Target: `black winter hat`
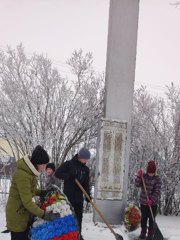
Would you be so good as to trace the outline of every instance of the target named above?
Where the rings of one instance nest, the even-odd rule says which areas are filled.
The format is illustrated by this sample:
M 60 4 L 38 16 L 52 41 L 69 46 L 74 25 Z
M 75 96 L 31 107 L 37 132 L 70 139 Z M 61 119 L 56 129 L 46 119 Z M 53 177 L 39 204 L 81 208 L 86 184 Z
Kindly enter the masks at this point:
M 49 168 L 53 170 L 55 173 L 55 164 L 53 163 L 48 163 L 46 166 L 46 171 L 48 167 Z
M 90 154 L 89 150 L 88 150 L 84 148 L 80 149 L 80 151 L 78 153 L 79 160 L 80 159 L 85 159 L 89 160 L 90 158 Z
M 37 145 L 33 151 L 32 153 L 31 162 L 33 165 L 42 164 L 47 164 L 49 161 L 49 157 L 47 153 L 44 149 L 44 148 L 39 145 Z

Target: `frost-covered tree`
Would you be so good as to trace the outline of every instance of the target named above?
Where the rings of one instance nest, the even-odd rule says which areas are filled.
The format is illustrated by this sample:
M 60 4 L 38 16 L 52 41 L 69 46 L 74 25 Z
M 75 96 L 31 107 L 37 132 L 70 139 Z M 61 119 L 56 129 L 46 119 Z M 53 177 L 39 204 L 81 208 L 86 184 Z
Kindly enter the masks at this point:
M 168 86 L 167 96 L 168 98 L 167 105 L 169 108 L 169 110 L 171 118 L 169 122 L 169 127 L 171 130 L 172 134 L 172 138 L 169 138 L 169 143 L 172 147 L 171 148 L 171 155 L 169 160 L 167 164 L 165 165 L 167 166 L 166 171 L 165 170 L 166 175 L 164 179 L 164 188 L 165 192 L 164 197 L 165 195 L 164 204 L 165 204 L 164 208 L 164 212 L 167 216 L 167 214 L 171 214 L 173 213 L 177 215 L 180 211 L 180 88 L 175 87 L 173 84 L 169 87 Z
M 178 0 L 173 0 L 175 1 L 171 1 L 171 5 L 172 5 L 176 7 L 178 7 L 180 5 L 180 1 Z
M 84 54 L 82 50 L 74 52 L 71 57 L 67 62 L 68 66 L 71 68 L 72 74 L 69 78 L 62 77 L 59 71 L 53 65 L 50 59 L 42 55 L 34 54 L 30 57 L 26 56 L 23 46 L 19 45 L 16 49 L 7 48 L 7 51 L 0 51 L 0 87 L 1 91 L 0 100 L 0 137 L 6 139 L 11 147 L 16 153 L 18 158 L 22 155 L 27 154 L 31 154 L 32 149 L 36 144 L 40 144 L 47 149 L 53 161 L 58 164 L 64 161 L 71 152 L 76 149 L 79 144 L 88 144 L 88 148 L 93 144 L 97 133 L 97 123 L 101 115 L 103 107 L 103 95 L 104 89 L 103 76 L 96 74 L 93 68 L 93 58 L 90 53 Z
M 160 211 L 165 214 L 177 213 L 180 203 L 179 192 L 180 180 L 179 176 L 180 168 L 180 151 L 180 136 L 179 132 L 180 126 L 180 92 L 178 88 L 173 86 L 167 88 L 166 98 L 164 99 L 158 98 L 153 96 L 148 93 L 145 87 L 142 87 L 134 92 L 134 104 L 132 122 L 131 154 L 130 160 L 129 185 L 129 197 L 130 201 L 138 202 L 138 189 L 134 185 L 135 174 L 141 166 L 145 170 L 148 160 L 154 159 L 158 166 L 158 172 L 162 179 L 162 191 L 160 205 Z

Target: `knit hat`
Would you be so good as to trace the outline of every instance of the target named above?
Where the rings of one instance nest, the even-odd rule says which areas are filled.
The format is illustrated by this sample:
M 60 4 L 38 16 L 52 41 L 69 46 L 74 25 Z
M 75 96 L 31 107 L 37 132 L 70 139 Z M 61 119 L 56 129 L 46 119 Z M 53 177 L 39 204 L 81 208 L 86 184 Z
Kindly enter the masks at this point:
M 156 165 L 154 161 L 152 160 L 148 162 L 147 169 L 147 173 L 155 173 L 156 171 Z
M 53 163 L 48 163 L 46 166 L 46 171 L 48 167 L 49 168 L 53 170 L 55 173 L 55 164 Z
M 90 154 L 89 150 L 88 150 L 84 148 L 80 149 L 80 150 L 78 154 L 78 158 L 81 159 L 85 159 L 89 160 L 90 158 Z
M 33 165 L 42 164 L 47 164 L 49 161 L 49 157 L 46 151 L 39 145 L 37 145 L 33 151 L 32 153 L 31 162 Z

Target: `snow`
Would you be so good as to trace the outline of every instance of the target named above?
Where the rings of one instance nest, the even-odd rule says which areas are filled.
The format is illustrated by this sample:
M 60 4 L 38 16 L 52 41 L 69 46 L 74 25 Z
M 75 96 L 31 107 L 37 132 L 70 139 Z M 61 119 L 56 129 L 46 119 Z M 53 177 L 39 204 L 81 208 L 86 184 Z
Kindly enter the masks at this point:
M 85 240 L 97 240 L 101 239 L 106 240 L 113 240 L 115 239 L 113 235 L 108 228 L 106 228 L 104 224 L 100 223 L 94 224 L 92 221 L 92 214 L 84 214 L 83 225 L 83 235 Z M 157 222 L 160 229 L 162 233 L 165 238 L 168 238 L 168 240 L 179 240 L 180 238 L 180 217 L 170 216 L 167 217 L 163 216 L 158 216 L 157 218 Z M 114 228 L 115 232 L 120 234 L 123 236 L 124 240 L 128 240 L 128 234 L 130 235 L 132 234 L 126 232 L 124 227 L 122 226 L 115 226 Z M 0 232 L 4 230 L 5 230 L 5 214 L 4 212 L 0 212 Z M 0 239 L 3 240 L 10 240 L 10 234 L 6 234 L 0 233 Z M 138 236 L 139 234 L 140 229 L 134 231 L 133 234 Z

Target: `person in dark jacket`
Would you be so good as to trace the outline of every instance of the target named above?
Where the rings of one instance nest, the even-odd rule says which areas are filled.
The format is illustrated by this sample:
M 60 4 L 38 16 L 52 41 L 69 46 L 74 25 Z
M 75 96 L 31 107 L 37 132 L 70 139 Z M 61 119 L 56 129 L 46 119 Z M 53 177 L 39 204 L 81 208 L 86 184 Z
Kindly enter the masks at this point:
M 79 181 L 89 195 L 90 195 L 89 178 L 89 169 L 86 165 L 87 162 L 90 158 L 90 153 L 87 149 L 83 148 L 69 161 L 64 162 L 56 171 L 55 176 L 60 179 L 64 179 L 64 192 L 73 207 L 78 221 L 80 234 L 80 239 L 83 240 L 83 238 L 81 234 L 82 225 L 83 209 L 83 203 L 84 199 L 83 194 L 79 187 L 77 185 L 75 181 L 75 179 L 79 180 Z
M 34 150 L 31 158 L 27 155 L 21 159 L 17 161 L 15 170 L 13 174 L 12 179 L 9 195 L 6 207 L 6 216 L 7 228 L 11 233 L 11 240 L 29 240 L 29 224 L 32 215 L 37 216 L 46 220 L 52 220 L 58 217 L 57 214 L 49 213 L 39 208 L 36 204 L 32 199 L 34 195 L 40 196 L 43 192 L 37 189 L 37 181 L 36 177 L 40 175 L 40 172 L 44 171 L 46 165 L 49 161 L 49 157 L 46 151 L 42 147 L 38 145 Z
M 153 221 L 149 207 L 151 206 L 153 212 L 154 218 L 155 218 L 157 210 L 158 199 L 160 195 L 161 189 L 161 181 L 160 177 L 156 175 L 156 166 L 155 162 L 151 160 L 151 161 L 148 162 L 147 168 L 147 172 L 148 173 L 144 174 L 141 168 L 140 171 L 139 169 L 137 178 L 135 180 L 135 184 L 136 186 L 141 188 L 140 200 L 142 217 L 141 220 L 141 230 L 140 239 L 148 239 L 149 240 L 153 239 L 154 231 L 153 225 Z M 147 190 L 148 196 L 148 200 L 147 198 L 144 189 L 142 181 L 142 175 L 144 178 L 145 183 Z M 149 218 L 149 223 L 148 234 L 147 238 L 146 238 L 147 228 L 147 222 Z

